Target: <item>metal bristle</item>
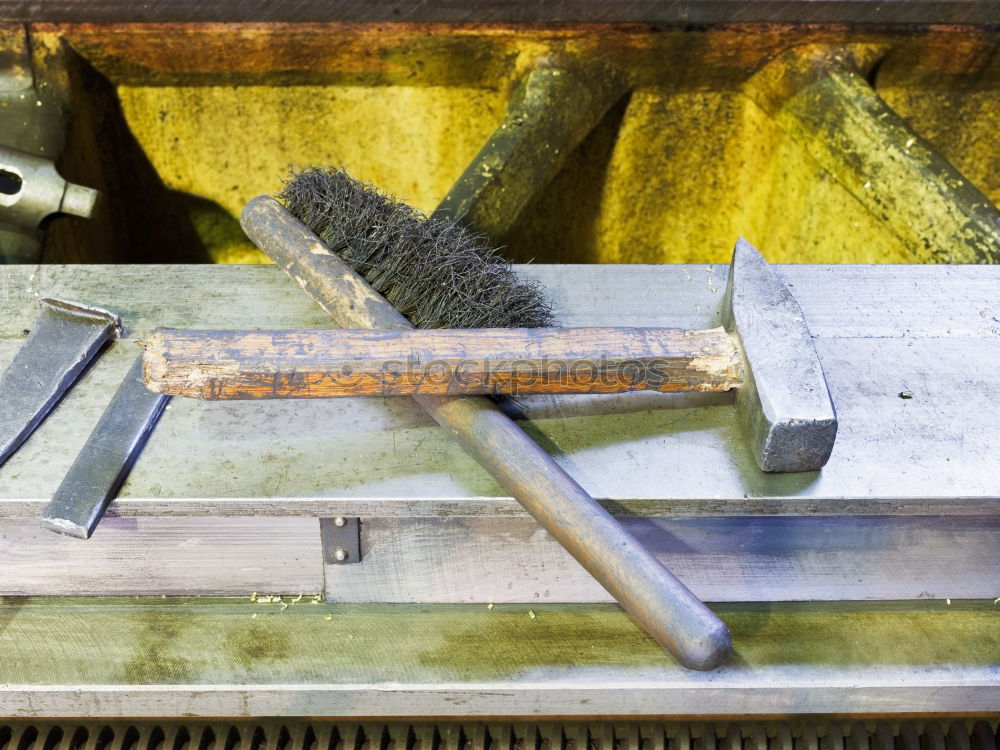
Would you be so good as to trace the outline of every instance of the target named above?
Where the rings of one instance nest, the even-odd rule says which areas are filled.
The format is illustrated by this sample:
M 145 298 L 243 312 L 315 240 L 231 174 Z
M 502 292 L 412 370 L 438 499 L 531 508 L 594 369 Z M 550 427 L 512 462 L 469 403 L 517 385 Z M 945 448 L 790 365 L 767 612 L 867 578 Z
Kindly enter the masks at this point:
M 279 196 L 287 208 L 418 328 L 468 328 L 543 327 L 552 325 L 552 314 L 539 283 L 520 280 L 507 260 L 483 242 L 484 238 L 449 220 L 430 218 L 339 169 L 308 168 L 292 175 Z

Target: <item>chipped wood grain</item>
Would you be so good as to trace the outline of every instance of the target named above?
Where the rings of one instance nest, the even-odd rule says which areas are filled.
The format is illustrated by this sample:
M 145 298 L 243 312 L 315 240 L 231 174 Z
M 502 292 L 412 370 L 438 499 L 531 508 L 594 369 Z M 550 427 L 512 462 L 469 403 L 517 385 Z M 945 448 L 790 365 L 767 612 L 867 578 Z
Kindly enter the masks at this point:
M 614 393 L 639 390 L 725 392 L 742 383 L 742 362 L 733 337 L 722 328 L 700 331 L 674 329 L 580 328 L 576 329 L 515 329 L 375 331 L 361 330 L 275 331 L 156 330 L 143 344 L 144 382 L 153 392 L 210 400 L 367 396 L 562 393 Z

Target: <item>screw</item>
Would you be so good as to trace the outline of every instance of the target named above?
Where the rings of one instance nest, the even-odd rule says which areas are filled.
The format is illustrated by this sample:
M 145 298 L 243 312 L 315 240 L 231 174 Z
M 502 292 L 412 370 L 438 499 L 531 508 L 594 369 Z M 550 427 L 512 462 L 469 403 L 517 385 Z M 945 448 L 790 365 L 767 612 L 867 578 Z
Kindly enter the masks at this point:
M 339 562 L 346 560 L 348 556 L 347 551 L 341 548 L 337 548 L 334 553 L 334 558 Z
M 346 519 L 342 517 L 336 517 L 334 520 L 334 524 L 339 527 L 343 527 L 346 523 Z

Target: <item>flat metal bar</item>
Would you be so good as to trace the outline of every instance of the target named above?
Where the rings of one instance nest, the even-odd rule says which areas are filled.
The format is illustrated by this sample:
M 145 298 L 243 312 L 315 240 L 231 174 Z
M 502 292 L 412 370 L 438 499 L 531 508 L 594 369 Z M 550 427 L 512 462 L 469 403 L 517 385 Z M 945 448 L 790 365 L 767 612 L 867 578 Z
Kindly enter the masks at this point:
M 120 336 L 121 324 L 117 315 L 103 309 L 65 300 L 45 297 L 39 300 L 41 311 L 28 336 L 11 363 L 0 377 L 0 466 L 6 461 L 39 425 L 72 385 L 94 357 L 108 341 Z
M 91 596 L 141 595 L 154 596 L 248 596 L 255 591 L 265 594 L 313 595 L 323 592 L 322 552 L 316 519 L 298 516 L 228 518 L 222 517 L 182 518 L 145 517 L 138 519 L 105 515 L 96 534 L 88 543 L 40 528 L 37 518 L 0 519 L 0 596 L 74 595 Z
M 620 522 L 701 599 L 709 602 L 893 600 L 932 600 L 996 598 L 1000 574 L 1000 514 L 985 517 L 893 516 L 744 516 L 679 518 L 623 518 Z M 325 568 L 328 600 L 343 603 L 452 603 L 612 602 L 611 597 L 551 539 L 524 517 L 365 518 L 364 522 L 364 565 L 351 568 Z
M 942 669 L 931 673 L 911 666 L 896 669 L 810 670 L 760 670 L 755 679 L 694 689 L 688 683 L 642 684 L 604 682 L 613 676 L 603 669 L 590 685 L 540 682 L 535 684 L 484 683 L 402 686 L 389 679 L 388 684 L 314 685 L 291 682 L 283 685 L 213 685 L 157 684 L 136 686 L 75 684 L 46 686 L 17 684 L 0 686 L 0 698 L 11 717 L 144 717 L 154 716 L 225 717 L 281 716 L 293 705 L 296 716 L 347 717 L 404 717 L 545 716 L 592 718 L 597 712 L 603 716 L 659 716 L 845 714 L 870 715 L 912 713 L 960 714 L 994 712 L 1000 696 L 995 668 Z
M 142 357 L 136 360 L 42 515 L 42 525 L 49 530 L 84 539 L 90 537 L 109 503 L 114 497 L 138 456 L 170 397 L 148 391 L 142 383 Z
M 129 339 L 144 339 L 165 322 L 180 328 L 329 328 L 329 317 L 305 296 L 287 294 L 286 276 L 272 265 L 45 265 L 0 266 L 0 339 L 20 339 L 37 317 L 37 289 L 45 289 L 53 296 L 79 299 L 113 297 L 129 314 Z M 1000 330 L 999 310 L 1000 266 L 879 265 L 772 264 L 774 270 L 792 290 L 815 339 L 872 338 L 995 338 Z M 569 327 L 620 325 L 638 327 L 672 326 L 689 329 L 711 328 L 722 324 L 722 298 L 728 278 L 728 264 L 544 264 L 514 265 L 519 276 L 543 284 L 555 305 L 559 325 Z

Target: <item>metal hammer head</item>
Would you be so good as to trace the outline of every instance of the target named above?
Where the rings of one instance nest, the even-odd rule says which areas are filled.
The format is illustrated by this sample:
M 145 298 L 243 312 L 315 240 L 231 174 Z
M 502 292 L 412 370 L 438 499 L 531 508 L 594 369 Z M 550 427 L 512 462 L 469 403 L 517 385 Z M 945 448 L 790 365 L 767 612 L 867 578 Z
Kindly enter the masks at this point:
M 744 358 L 745 382 L 737 391 L 737 408 L 748 431 L 756 459 L 761 469 L 767 472 L 793 472 L 819 470 L 831 456 L 837 429 L 837 419 L 821 364 L 802 312 L 796 300 L 757 250 L 742 238 L 736 244 L 730 268 L 725 299 L 725 328 L 738 337 Z

